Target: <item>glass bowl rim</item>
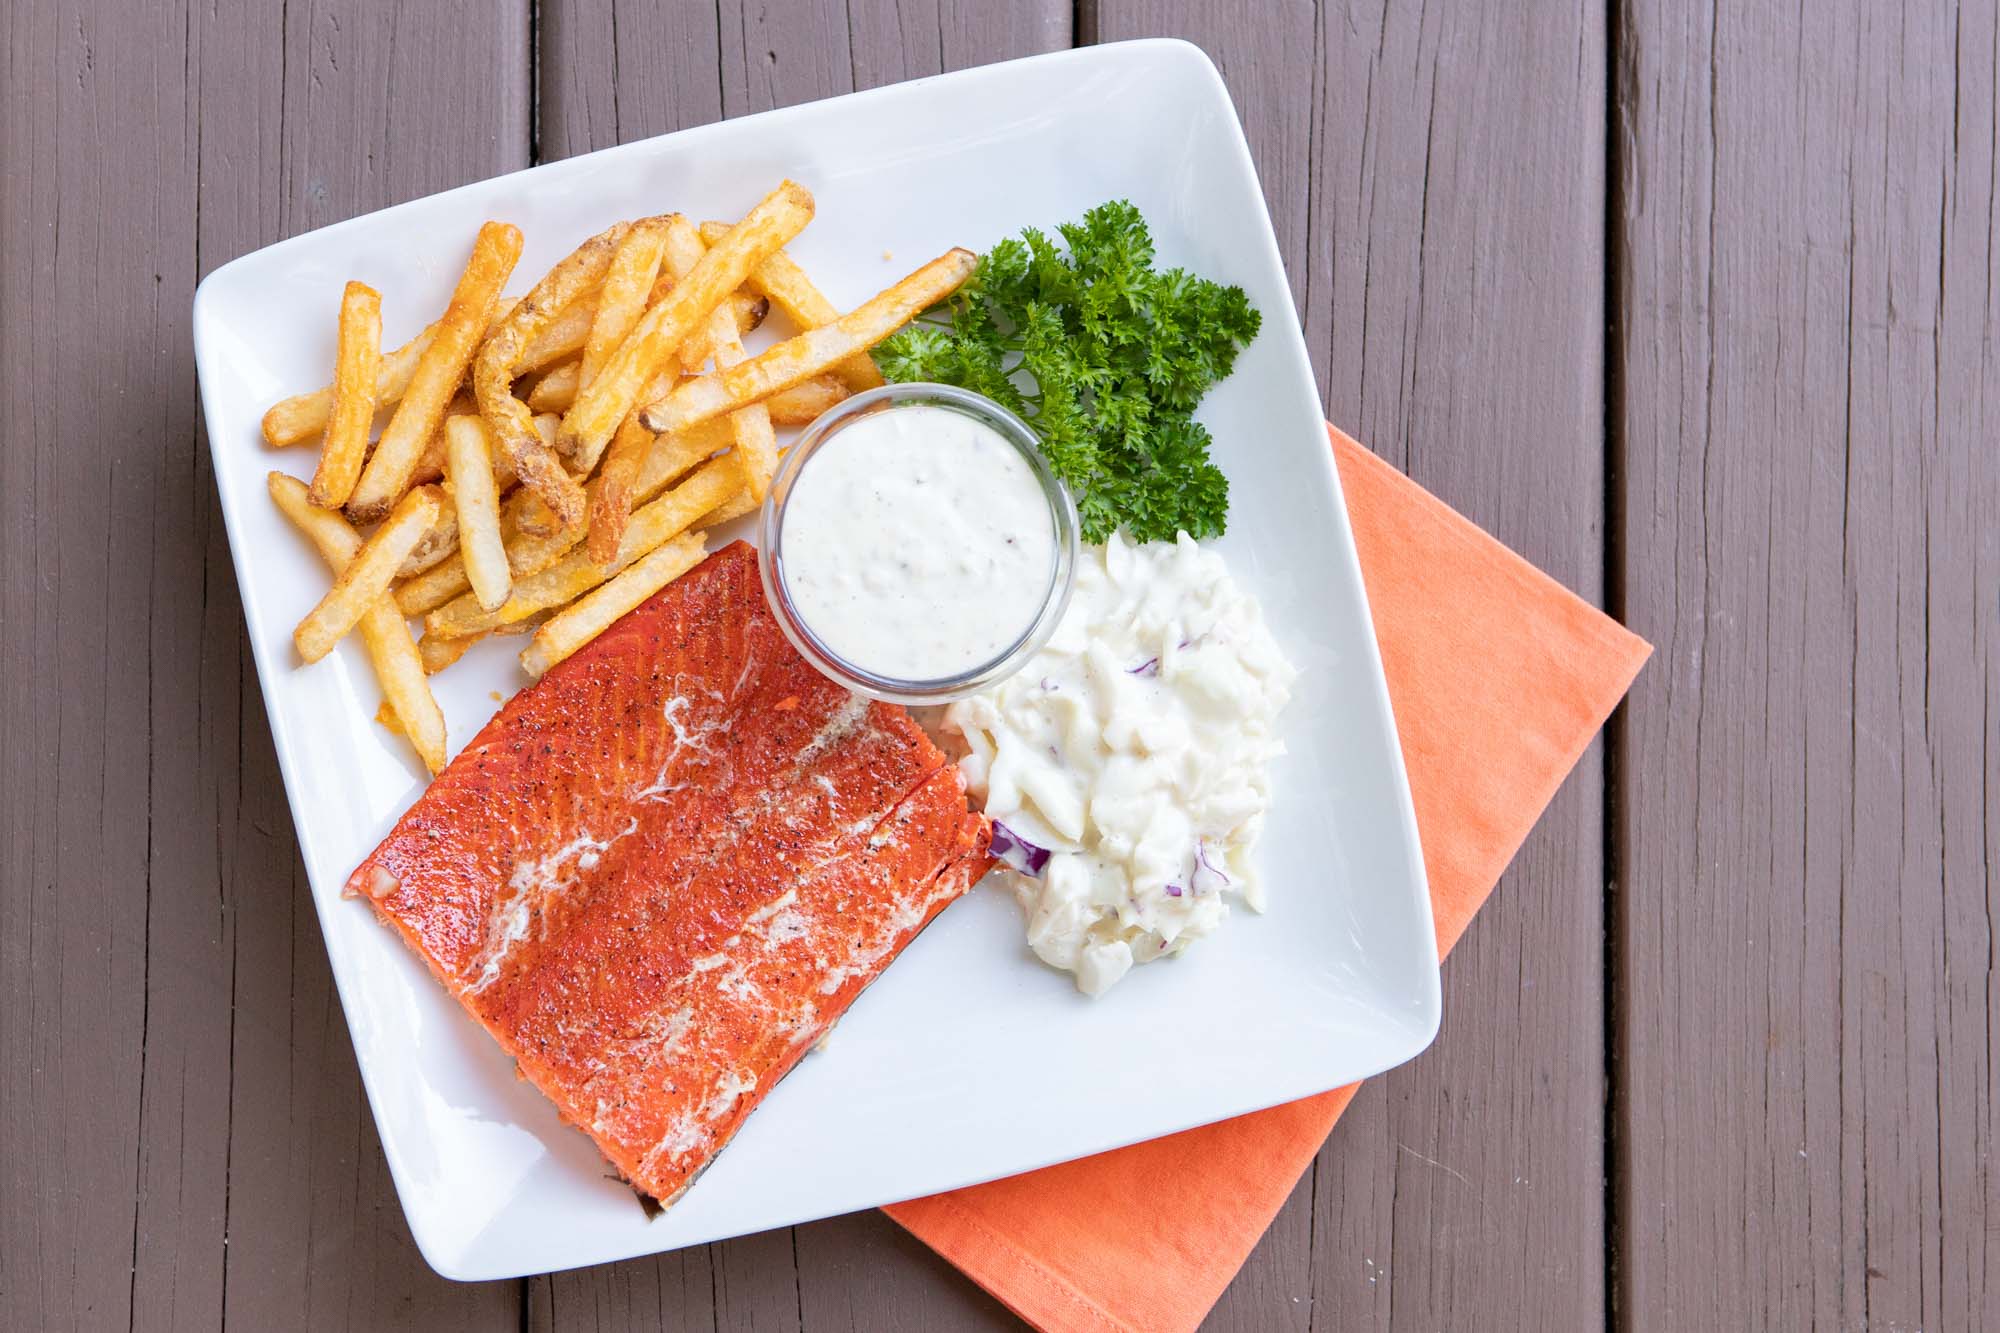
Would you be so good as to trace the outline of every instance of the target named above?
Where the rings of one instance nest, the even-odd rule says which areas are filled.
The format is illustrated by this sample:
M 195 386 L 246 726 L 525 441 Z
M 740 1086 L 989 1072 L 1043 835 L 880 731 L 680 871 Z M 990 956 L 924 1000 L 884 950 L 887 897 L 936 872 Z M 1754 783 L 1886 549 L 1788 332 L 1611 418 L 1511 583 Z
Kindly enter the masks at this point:
M 1079 522 L 1072 497 L 1048 464 L 1033 429 L 998 402 L 968 389 L 927 382 L 892 383 L 854 394 L 816 417 L 788 448 L 759 509 L 757 531 L 758 564 L 766 600 L 787 640 L 821 673 L 852 690 L 883 701 L 911 705 L 943 704 L 971 695 L 1013 675 L 1043 647 L 1066 611 L 1073 591 L 1079 541 Z M 958 411 L 992 427 L 1025 458 L 1049 503 L 1054 532 L 1054 556 L 1041 608 L 1019 637 L 994 658 L 949 676 L 917 681 L 870 671 L 842 658 L 823 643 L 793 605 L 783 577 L 782 531 L 785 505 L 794 484 L 810 456 L 843 427 L 876 410 L 932 405 Z

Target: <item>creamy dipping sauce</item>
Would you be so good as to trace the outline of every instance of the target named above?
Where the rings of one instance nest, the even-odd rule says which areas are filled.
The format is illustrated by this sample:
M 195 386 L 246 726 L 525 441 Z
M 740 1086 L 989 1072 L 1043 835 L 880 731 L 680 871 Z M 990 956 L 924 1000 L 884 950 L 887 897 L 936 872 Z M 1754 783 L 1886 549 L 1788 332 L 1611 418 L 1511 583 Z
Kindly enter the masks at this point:
M 785 500 L 782 531 L 782 578 L 793 610 L 829 652 L 862 671 L 901 681 L 935 681 L 982 667 L 1011 649 L 1043 611 L 1056 558 L 1056 530 L 1049 500 L 1029 463 L 1009 440 L 977 418 L 945 407 L 911 404 L 861 415 L 832 434 L 806 459 Z

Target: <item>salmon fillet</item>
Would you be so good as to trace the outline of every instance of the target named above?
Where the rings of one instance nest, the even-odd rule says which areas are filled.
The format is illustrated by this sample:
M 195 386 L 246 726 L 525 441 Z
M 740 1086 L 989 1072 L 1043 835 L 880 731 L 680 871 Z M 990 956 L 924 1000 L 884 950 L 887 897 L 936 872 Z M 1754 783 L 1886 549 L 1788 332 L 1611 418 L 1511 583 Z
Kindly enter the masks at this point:
M 865 700 L 819 675 L 788 643 L 765 605 L 753 549 L 740 542 L 716 553 L 512 699 L 437 778 L 347 883 L 424 959 L 430 970 L 637 1189 L 666 1204 L 675 1201 L 775 1084 L 924 925 L 986 869 L 987 823 L 968 808 L 961 776 L 901 708 Z

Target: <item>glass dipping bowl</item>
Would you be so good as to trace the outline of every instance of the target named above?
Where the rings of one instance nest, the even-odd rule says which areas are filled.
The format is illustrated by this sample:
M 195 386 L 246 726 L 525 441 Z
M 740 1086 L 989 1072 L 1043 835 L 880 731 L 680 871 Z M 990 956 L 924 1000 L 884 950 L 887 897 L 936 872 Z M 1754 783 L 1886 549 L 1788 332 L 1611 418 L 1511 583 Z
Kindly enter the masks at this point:
M 857 393 L 819 416 L 791 446 L 774 477 L 758 519 L 759 568 L 767 600 L 783 632 L 796 649 L 823 674 L 854 691 L 884 701 L 912 705 L 942 704 L 971 695 L 1014 674 L 1044 645 L 1065 612 L 1073 589 L 1078 542 L 1078 520 L 1073 500 L 1042 457 L 1033 431 L 1015 415 L 984 395 L 942 384 L 903 382 Z M 801 473 L 816 451 L 844 427 L 870 414 L 918 405 L 943 408 L 971 416 L 994 430 L 1024 457 L 1048 502 L 1054 531 L 1054 556 L 1039 613 L 1000 654 L 959 674 L 933 679 L 906 679 L 875 673 L 842 658 L 825 645 L 793 603 L 784 578 L 784 520 L 787 501 Z

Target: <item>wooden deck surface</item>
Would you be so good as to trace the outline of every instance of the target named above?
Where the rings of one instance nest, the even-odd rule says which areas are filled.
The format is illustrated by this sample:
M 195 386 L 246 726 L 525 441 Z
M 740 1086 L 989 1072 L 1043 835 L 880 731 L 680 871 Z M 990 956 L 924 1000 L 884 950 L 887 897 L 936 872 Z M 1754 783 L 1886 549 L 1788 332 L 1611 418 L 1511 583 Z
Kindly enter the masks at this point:
M 930 1330 L 1015 1327 L 1003 1308 L 874 1212 L 555 1278 L 458 1287 L 424 1268 L 390 1188 L 313 917 L 249 657 L 198 417 L 188 308 L 203 273 L 277 238 L 472 179 L 716 119 L 1077 43 L 1166 33 L 1213 54 L 1246 121 L 1331 419 L 1657 645 L 1658 654 L 1446 967 L 1446 1027 L 1432 1051 L 1365 1089 L 1210 1321 L 1217 1330 L 1575 1327 L 1975 1328 L 2000 1323 L 1994 941 L 2000 508 L 1995 3 L 1486 4 L 1079 0 L 360 2 L 9 3 L 0 131 L 0 1327 Z

